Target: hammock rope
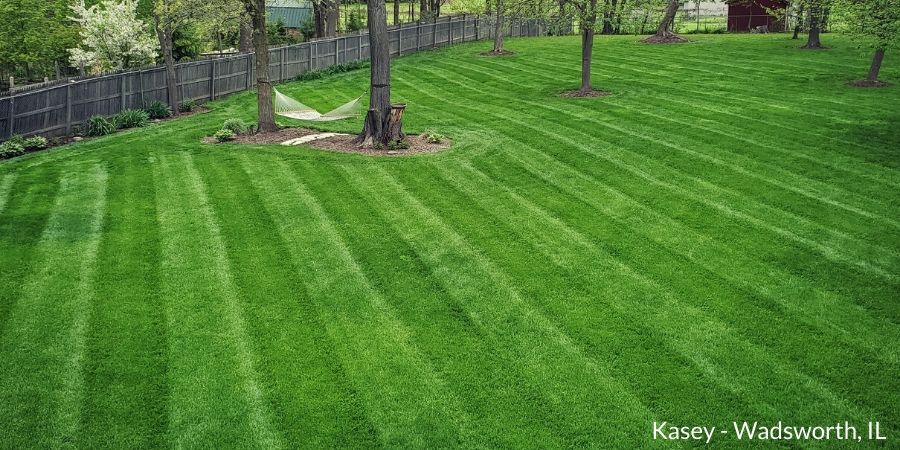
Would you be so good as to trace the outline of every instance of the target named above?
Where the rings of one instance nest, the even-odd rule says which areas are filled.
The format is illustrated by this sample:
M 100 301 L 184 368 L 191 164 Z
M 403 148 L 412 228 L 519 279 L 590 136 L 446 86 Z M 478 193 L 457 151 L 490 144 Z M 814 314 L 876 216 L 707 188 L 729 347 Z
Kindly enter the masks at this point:
M 286 117 L 300 120 L 317 121 L 331 121 L 360 116 L 361 107 L 361 100 L 362 96 L 356 98 L 324 114 L 320 113 L 314 109 L 307 106 L 294 99 L 283 94 L 276 89 L 273 89 L 275 96 L 274 109 L 276 114 Z

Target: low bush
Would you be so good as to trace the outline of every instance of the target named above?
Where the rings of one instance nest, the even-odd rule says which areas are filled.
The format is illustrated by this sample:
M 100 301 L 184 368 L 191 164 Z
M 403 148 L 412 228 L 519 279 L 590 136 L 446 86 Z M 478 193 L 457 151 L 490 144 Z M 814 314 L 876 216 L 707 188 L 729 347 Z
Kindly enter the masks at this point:
M 25 145 L 24 146 L 25 140 L 20 136 L 17 135 L 0 144 L 0 159 L 5 159 L 21 155 L 26 152 Z
M 445 138 L 445 136 L 441 135 L 441 134 L 429 131 L 427 132 L 426 132 L 424 137 L 428 143 L 437 144 L 438 144 L 442 143 Z
M 172 111 L 170 107 L 166 104 L 162 102 L 158 101 L 154 101 L 148 105 L 146 105 L 144 109 L 148 114 L 151 119 L 164 119 L 172 116 Z
M 235 135 L 241 135 L 249 133 L 252 129 L 251 125 L 240 119 L 236 118 L 232 118 L 225 121 L 223 125 L 222 129 L 231 131 Z
M 104 136 L 113 133 L 116 129 L 116 124 L 108 118 L 101 116 L 92 116 L 84 123 L 84 134 L 91 136 Z
M 355 61 L 349 63 L 331 66 L 327 68 L 309 71 L 302 73 L 295 78 L 299 81 L 308 81 L 322 78 L 328 75 L 347 72 L 360 69 L 368 66 L 368 61 Z
M 214 134 L 215 139 L 219 142 L 223 142 L 232 141 L 235 139 L 236 135 L 232 130 L 223 128 Z
M 197 102 L 193 100 L 189 99 L 180 103 L 178 108 L 179 112 L 184 113 L 192 112 L 197 106 Z
M 118 129 L 125 129 L 143 127 L 147 125 L 149 121 L 149 113 L 143 110 L 125 110 L 112 117 Z
M 44 149 L 48 147 L 48 141 L 45 137 L 39 136 L 34 136 L 23 141 L 23 146 L 26 151 L 32 151 Z

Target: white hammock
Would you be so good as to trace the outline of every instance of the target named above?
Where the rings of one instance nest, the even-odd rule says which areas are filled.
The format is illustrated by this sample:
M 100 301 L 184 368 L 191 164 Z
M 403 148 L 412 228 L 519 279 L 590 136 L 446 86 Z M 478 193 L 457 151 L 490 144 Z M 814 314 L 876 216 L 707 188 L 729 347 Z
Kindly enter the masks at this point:
M 331 121 L 360 116 L 361 107 L 360 100 L 361 96 L 329 112 L 322 114 L 290 97 L 283 94 L 276 89 L 273 89 L 275 94 L 275 113 L 282 116 L 300 120 L 317 121 Z

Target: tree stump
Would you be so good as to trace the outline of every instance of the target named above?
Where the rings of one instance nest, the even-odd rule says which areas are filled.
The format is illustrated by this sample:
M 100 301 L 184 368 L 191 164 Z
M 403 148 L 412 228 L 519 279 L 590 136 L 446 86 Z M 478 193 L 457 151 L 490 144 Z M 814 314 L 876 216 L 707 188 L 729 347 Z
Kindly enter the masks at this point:
M 402 103 L 391 104 L 391 111 L 388 120 L 385 143 L 396 142 L 402 142 L 406 137 L 402 130 L 402 117 L 406 107 L 406 104 Z

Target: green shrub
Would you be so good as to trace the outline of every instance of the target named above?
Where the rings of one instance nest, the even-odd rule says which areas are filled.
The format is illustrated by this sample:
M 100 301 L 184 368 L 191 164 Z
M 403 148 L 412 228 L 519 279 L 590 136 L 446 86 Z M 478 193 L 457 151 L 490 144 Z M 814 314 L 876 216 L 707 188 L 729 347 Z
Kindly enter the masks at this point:
M 125 129 L 143 127 L 147 125 L 149 121 L 149 116 L 148 112 L 141 110 L 125 110 L 112 117 L 118 129 Z
M 146 105 L 144 109 L 148 114 L 151 119 L 164 119 L 169 117 L 172 115 L 172 111 L 170 107 L 166 104 L 162 102 L 158 101 L 154 101 L 148 105 Z
M 15 135 L 14 137 L 0 144 L 0 159 L 4 159 L 13 157 L 21 155 L 26 152 L 25 148 L 23 144 L 24 141 L 19 136 L 17 140 Z
M 252 130 L 251 125 L 238 118 L 232 118 L 225 121 L 222 128 L 230 131 L 234 133 L 232 134 L 239 135 L 246 134 Z
M 178 108 L 179 112 L 184 113 L 190 112 L 194 110 L 197 106 L 197 102 L 193 100 L 189 99 L 180 103 Z
M 84 125 L 84 133 L 89 136 L 102 136 L 110 134 L 116 130 L 116 126 L 114 122 L 102 116 L 93 116 L 87 120 Z
M 300 74 L 295 78 L 299 81 L 308 81 L 322 78 L 329 75 L 347 72 L 360 69 L 368 66 L 368 61 L 355 61 L 349 63 L 331 66 L 323 69 L 308 71 Z
M 35 136 L 24 140 L 23 146 L 26 151 L 30 151 L 39 150 L 47 148 L 48 144 L 48 140 L 41 136 Z
M 223 128 L 214 134 L 215 139 L 219 142 L 223 142 L 232 141 L 235 139 L 236 135 L 232 130 Z
M 346 26 L 348 31 L 353 32 L 361 30 L 365 28 L 366 24 L 363 22 L 361 13 L 355 9 L 350 12 L 348 17 L 348 21 Z
M 441 134 L 429 131 L 425 133 L 425 138 L 428 143 L 437 144 L 438 144 L 442 143 L 445 138 L 445 136 L 441 135 Z

